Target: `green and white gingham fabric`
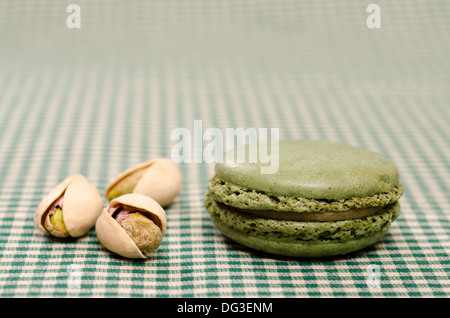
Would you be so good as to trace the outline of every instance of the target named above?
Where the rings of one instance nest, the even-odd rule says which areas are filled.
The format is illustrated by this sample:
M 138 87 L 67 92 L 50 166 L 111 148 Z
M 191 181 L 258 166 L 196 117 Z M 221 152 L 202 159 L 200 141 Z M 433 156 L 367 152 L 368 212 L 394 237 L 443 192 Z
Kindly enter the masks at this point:
M 300 1 L 294 0 L 204 1 L 2 1 L 0 5 L 0 297 L 379 297 L 448 297 L 450 293 L 450 201 L 450 3 L 446 1 Z M 157 157 L 170 157 L 172 146 L 171 134 L 175 128 L 186 127 L 193 133 L 194 120 L 202 120 L 203 128 L 279 128 L 281 139 L 325 139 L 364 147 L 388 156 L 398 166 L 405 193 L 401 199 L 402 213 L 382 241 L 367 249 L 344 257 L 319 260 L 285 259 L 250 251 L 225 238 L 213 225 L 203 205 L 203 197 L 214 166 L 206 163 L 181 163 L 184 190 L 167 210 L 168 230 L 158 251 L 145 261 L 130 261 L 113 255 L 101 247 L 94 229 L 80 239 L 64 241 L 49 238 L 36 229 L 33 222 L 34 211 L 44 195 L 67 176 L 77 173 L 85 175 L 101 192 L 117 174 L 135 164 Z M 70 29 L 66 27 L 67 5 L 74 2 L 81 7 L 81 29 Z M 374 2 L 381 8 L 381 29 L 368 29 L 366 6 Z

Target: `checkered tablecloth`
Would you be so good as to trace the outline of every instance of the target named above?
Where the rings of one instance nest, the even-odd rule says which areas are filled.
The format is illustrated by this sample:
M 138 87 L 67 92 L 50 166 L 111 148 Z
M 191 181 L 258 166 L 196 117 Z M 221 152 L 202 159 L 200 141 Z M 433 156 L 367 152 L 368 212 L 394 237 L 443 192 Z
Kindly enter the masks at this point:
M 345 297 L 448 297 L 450 293 L 449 263 L 450 201 L 450 3 L 446 1 L 376 1 L 381 9 L 381 29 L 369 29 L 366 24 L 368 1 L 224 1 L 73 1 L 81 7 L 81 29 L 68 29 L 66 7 L 71 1 L 0 1 L 0 297 Z M 182 163 L 183 192 L 167 210 L 168 231 L 159 250 L 145 261 L 129 261 L 113 255 L 101 247 L 94 230 L 78 240 L 62 241 L 49 238 L 36 229 L 33 222 L 34 211 L 44 194 L 69 175 L 81 172 L 102 192 L 118 173 L 135 164 L 157 157 L 170 157 L 172 147 L 171 132 L 183 126 L 193 132 L 194 120 L 202 120 L 203 128 L 279 128 L 281 139 L 325 139 L 364 147 L 388 156 L 398 166 L 405 193 L 401 199 L 402 213 L 382 241 L 367 249 L 344 257 L 325 259 L 284 259 L 250 251 L 225 238 L 213 225 L 203 205 L 203 197 L 214 166 L 206 163 Z

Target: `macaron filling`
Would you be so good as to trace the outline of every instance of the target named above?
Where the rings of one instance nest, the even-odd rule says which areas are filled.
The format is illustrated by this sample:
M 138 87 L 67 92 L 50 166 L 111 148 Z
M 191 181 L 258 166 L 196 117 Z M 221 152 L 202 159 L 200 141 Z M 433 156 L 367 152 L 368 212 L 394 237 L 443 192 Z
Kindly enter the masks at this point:
M 293 221 L 312 222 L 324 222 L 357 219 L 376 214 L 385 208 L 384 206 L 378 207 L 373 207 L 357 209 L 352 209 L 342 212 L 316 212 L 306 213 L 277 211 L 275 210 L 257 210 L 233 208 L 228 206 L 227 208 L 232 211 L 240 213 L 247 213 L 254 216 L 269 219 Z M 222 204 L 217 202 L 216 204 Z
M 390 191 L 374 195 L 370 197 L 352 197 L 347 199 L 337 200 L 314 199 L 301 197 L 297 197 L 279 196 L 272 194 L 243 187 L 228 181 L 222 180 L 215 176 L 210 181 L 208 187 L 209 193 L 213 195 L 215 200 L 232 207 L 247 210 L 271 210 L 283 212 L 313 213 L 334 212 L 343 212 L 356 209 L 361 209 L 384 206 L 396 202 L 402 195 L 404 191 L 403 186 L 401 183 L 394 186 Z

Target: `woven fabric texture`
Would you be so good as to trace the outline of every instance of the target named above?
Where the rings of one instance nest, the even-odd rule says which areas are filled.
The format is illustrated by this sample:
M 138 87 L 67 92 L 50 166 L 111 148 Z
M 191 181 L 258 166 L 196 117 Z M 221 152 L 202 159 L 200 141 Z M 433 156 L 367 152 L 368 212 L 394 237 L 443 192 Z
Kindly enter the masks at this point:
M 368 1 L 298 1 L 294 0 L 212 1 L 83 1 L 75 2 L 81 7 L 81 29 L 69 29 L 66 24 L 68 1 L 0 1 L 0 297 L 448 297 L 450 293 L 450 124 L 450 1 L 377 1 L 381 11 L 381 29 L 369 29 L 366 23 Z M 67 176 L 77 173 L 85 175 L 101 192 L 117 174 L 135 164 L 157 157 L 170 157 L 174 141 L 170 137 L 175 128 L 186 128 L 194 134 L 194 120 L 201 120 L 202 128 L 278 128 L 282 139 L 324 139 L 364 147 L 387 156 L 398 166 L 405 193 L 400 200 L 402 212 L 385 237 L 371 248 L 342 257 L 310 260 L 273 257 L 246 249 L 225 238 L 213 225 L 202 203 L 214 166 L 205 162 L 179 164 L 184 178 L 182 192 L 167 210 L 168 230 L 159 249 L 146 261 L 131 261 L 115 256 L 102 248 L 93 229 L 83 238 L 66 241 L 52 239 L 38 231 L 33 222 L 34 212 L 42 197 Z

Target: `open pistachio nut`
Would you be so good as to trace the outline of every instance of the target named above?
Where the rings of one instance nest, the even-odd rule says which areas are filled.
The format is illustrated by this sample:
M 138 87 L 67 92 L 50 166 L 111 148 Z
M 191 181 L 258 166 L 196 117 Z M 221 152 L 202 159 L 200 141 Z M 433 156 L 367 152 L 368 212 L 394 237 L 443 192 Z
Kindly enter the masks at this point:
M 44 233 L 57 237 L 63 238 L 74 237 L 80 237 L 86 234 L 94 225 L 104 206 L 102 198 L 99 191 L 82 175 L 76 174 L 65 179 L 48 193 L 42 200 L 35 211 L 34 220 L 36 227 Z
M 97 236 L 103 246 L 109 250 L 121 256 L 128 258 L 146 258 L 146 253 L 156 250 L 160 245 L 167 226 L 167 219 L 164 209 L 153 199 L 145 195 L 134 193 L 120 196 L 112 200 L 108 206 L 104 208 L 96 223 L 96 230 Z
M 182 175 L 177 165 L 169 159 L 165 158 L 158 158 L 137 165 L 128 169 L 117 176 L 107 187 L 105 191 L 105 196 L 109 201 L 119 196 L 130 193 L 137 193 L 146 195 L 152 198 L 162 206 L 164 207 L 169 205 L 180 192 L 182 187 Z

